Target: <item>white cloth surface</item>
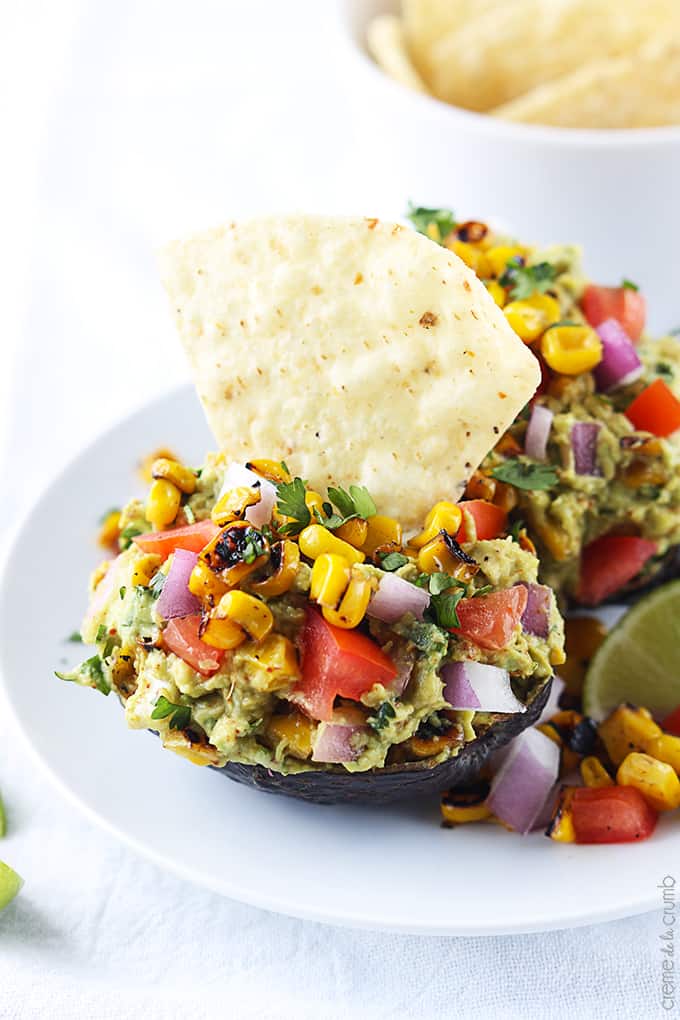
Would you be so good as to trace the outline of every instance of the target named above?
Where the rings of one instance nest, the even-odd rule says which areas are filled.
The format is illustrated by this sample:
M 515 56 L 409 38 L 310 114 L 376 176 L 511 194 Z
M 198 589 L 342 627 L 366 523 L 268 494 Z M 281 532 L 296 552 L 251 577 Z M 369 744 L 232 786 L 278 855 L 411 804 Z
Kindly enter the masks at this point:
M 109 422 L 183 377 L 184 368 L 155 275 L 153 244 L 185 229 L 246 212 L 288 207 L 398 215 L 417 185 L 380 160 L 379 126 L 358 115 L 329 0 L 194 0 L 120 0 L 116 3 L 28 0 L 7 10 L 0 66 L 4 102 L 3 215 L 3 372 L 0 376 L 0 423 L 4 432 L 2 527 L 19 519 L 48 474 Z M 346 1018 L 550 1017 L 639 1018 L 661 1015 L 658 914 L 577 930 L 519 937 L 436 939 L 348 931 L 279 917 L 197 890 L 145 862 L 87 821 L 25 762 L 25 754 L 3 715 L 0 719 L 0 784 L 8 809 L 9 835 L 0 845 L 0 855 L 26 877 L 25 890 L 0 917 L 0 1018 L 98 1018 L 240 1017 L 339 1020 Z M 446 896 L 446 870 L 457 864 L 442 861 L 442 894 Z M 37 578 L 36 635 L 41 611 Z

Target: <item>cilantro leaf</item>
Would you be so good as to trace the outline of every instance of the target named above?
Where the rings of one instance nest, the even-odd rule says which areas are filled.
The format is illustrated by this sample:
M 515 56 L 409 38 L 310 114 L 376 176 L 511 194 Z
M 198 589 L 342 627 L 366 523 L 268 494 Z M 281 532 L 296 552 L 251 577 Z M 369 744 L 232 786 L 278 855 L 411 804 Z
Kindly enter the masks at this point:
M 674 371 L 673 367 L 669 364 L 665 362 L 658 362 L 655 366 L 654 370 L 657 375 L 672 379 L 674 378 Z
M 512 525 L 509 532 L 509 536 L 514 542 L 519 543 L 520 536 L 520 532 L 525 528 L 525 522 L 521 519 L 517 519 Z
M 370 727 L 376 731 L 380 731 L 388 725 L 390 720 L 395 718 L 396 714 L 394 707 L 388 700 L 380 705 L 375 715 L 368 718 L 367 722 Z
M 398 552 L 391 552 L 382 556 L 380 565 L 383 570 L 391 572 L 396 570 L 409 563 L 409 558 L 403 554 Z
M 435 621 L 440 628 L 447 629 L 460 626 L 460 621 L 457 614 L 457 605 L 464 596 L 464 589 L 458 588 L 454 592 L 450 593 L 447 591 L 431 596 L 430 608 L 434 616 Z
M 514 300 L 526 299 L 536 293 L 542 293 L 549 289 L 557 274 L 557 268 L 549 262 L 541 262 L 531 266 L 524 266 L 517 255 L 508 261 L 505 271 L 498 280 L 502 287 L 510 288 L 510 298 Z
M 417 231 L 429 236 L 428 227 L 433 224 L 437 229 L 441 242 L 457 227 L 455 216 L 452 210 L 421 207 L 416 207 L 413 203 L 409 202 L 406 215 Z
M 79 631 L 73 631 L 65 640 L 71 643 L 82 643 L 82 637 Z
M 110 687 L 104 674 L 102 661 L 98 655 L 94 655 L 70 672 L 65 672 L 55 671 L 55 675 L 61 680 L 79 683 L 94 687 L 106 696 L 110 693 Z
M 337 508 L 343 517 L 348 517 L 356 513 L 353 499 L 349 492 L 341 488 L 328 487 L 328 497 Z
M 428 586 L 430 594 L 434 596 L 438 595 L 452 587 L 461 587 L 466 589 L 466 585 L 461 581 L 444 572 L 435 572 L 429 576 L 429 581 Z
M 350 485 L 349 491 L 353 500 L 356 513 L 361 517 L 365 519 L 369 518 L 377 513 L 377 509 L 373 500 L 365 486 Z
M 526 490 L 547 490 L 557 484 L 558 478 L 556 470 L 551 466 L 534 462 L 528 462 L 515 459 L 511 459 L 497 466 L 491 473 L 493 478 L 514 486 L 519 489 Z
M 246 530 L 247 539 L 243 548 L 242 557 L 243 562 L 247 564 L 251 564 L 266 551 L 266 544 L 261 534 L 255 529 L 250 528 Z
M 170 729 L 185 729 L 189 724 L 191 720 L 191 711 L 190 707 L 183 705 L 178 705 L 171 702 L 165 696 L 161 695 L 156 702 L 151 718 L 155 720 L 163 719 L 170 717 L 169 725 Z
M 624 277 L 621 284 L 621 288 L 631 290 L 635 292 L 639 292 L 639 287 L 636 283 Z
M 119 589 L 119 596 L 122 601 L 125 597 L 126 591 L 126 586 L 121 586 Z
M 121 551 L 125 551 L 130 545 L 133 538 L 143 533 L 143 529 L 135 525 L 129 525 L 122 530 L 119 536 L 119 546 Z
M 296 534 L 308 526 L 311 520 L 311 515 L 305 500 L 306 490 L 302 478 L 297 477 L 290 482 L 283 482 L 276 485 L 277 499 L 277 509 L 279 513 L 293 519 L 278 529 L 284 534 Z
M 349 491 L 338 487 L 328 487 L 328 497 L 341 513 L 339 514 L 333 513 L 331 504 L 325 502 L 322 507 L 327 514 L 327 518 L 321 522 L 329 529 L 333 530 L 350 520 L 358 517 L 366 519 L 376 514 L 376 505 L 365 486 L 350 485 Z

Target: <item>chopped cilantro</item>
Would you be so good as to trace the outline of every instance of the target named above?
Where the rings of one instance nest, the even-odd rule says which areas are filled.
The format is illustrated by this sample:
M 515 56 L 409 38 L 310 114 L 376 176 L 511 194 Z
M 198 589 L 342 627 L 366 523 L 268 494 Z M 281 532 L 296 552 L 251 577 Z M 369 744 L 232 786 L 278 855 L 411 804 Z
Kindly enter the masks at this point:
M 396 714 L 393 706 L 388 700 L 380 705 L 375 715 L 368 718 L 367 721 L 368 725 L 376 731 L 380 731 L 388 725 L 390 720 L 395 718 Z
M 79 631 L 73 631 L 65 640 L 71 643 L 82 643 L 82 637 Z
M 532 266 L 525 266 L 518 261 L 518 257 L 514 256 L 508 262 L 505 270 L 498 280 L 502 287 L 510 288 L 510 298 L 514 300 L 526 299 L 536 293 L 542 293 L 549 289 L 557 274 L 557 268 L 549 262 L 541 262 Z
M 311 516 L 305 500 L 306 490 L 302 478 L 297 477 L 290 482 L 279 483 L 276 487 L 277 495 L 277 510 L 281 514 L 292 519 L 279 529 L 284 535 L 296 534 L 308 526 L 311 520 Z
M 366 519 L 376 514 L 376 505 L 365 486 L 350 485 L 349 491 L 340 488 L 328 487 L 328 497 L 340 512 L 341 516 L 337 524 L 334 519 L 338 516 L 334 514 L 325 522 L 326 527 L 335 528 L 351 519 L 358 517 Z M 326 504 L 323 504 L 325 510 Z
M 411 201 L 409 203 L 406 215 L 417 231 L 429 236 L 428 227 L 434 225 L 437 229 L 441 242 L 457 227 L 455 216 L 452 210 L 421 207 L 415 207 Z
M 281 460 L 280 465 L 283 470 L 286 474 L 290 476 L 290 471 L 285 461 Z
M 465 591 L 459 588 L 452 593 L 446 591 L 431 597 L 430 608 L 439 627 L 447 630 L 453 627 L 460 627 L 460 622 L 457 613 L 457 607 L 460 600 L 464 597 Z
M 467 586 L 461 581 L 444 572 L 435 572 L 429 576 L 428 588 L 431 595 L 436 596 L 452 587 L 459 587 L 467 590 Z
M 659 485 L 649 484 L 644 484 L 639 487 L 637 491 L 638 497 L 649 502 L 654 501 L 658 499 L 663 491 L 663 487 Z
M 166 576 L 160 569 L 156 574 L 154 574 L 148 586 L 148 589 L 153 598 L 157 599 L 160 595 L 165 584 Z
M 105 625 L 101 624 L 98 627 L 96 634 L 95 642 L 99 643 L 105 639 L 107 635 L 107 629 Z
M 191 710 L 189 706 L 175 704 L 169 701 L 165 696 L 161 695 L 156 702 L 151 718 L 155 720 L 163 719 L 170 717 L 169 725 L 170 729 L 185 729 L 189 724 L 191 720 Z
M 121 586 L 119 589 L 119 596 L 122 601 L 125 597 L 126 591 L 126 586 Z
M 408 557 L 401 553 L 397 552 L 391 552 L 382 556 L 380 564 L 381 568 L 386 571 L 395 571 L 409 563 Z
M 85 661 L 75 669 L 69 672 L 63 672 L 55 671 L 55 674 L 59 679 L 81 683 L 84 677 L 89 686 L 93 686 L 106 696 L 110 693 L 110 687 L 104 675 L 102 661 L 98 655 L 95 655 Z
M 246 532 L 246 541 L 243 547 L 242 556 L 243 563 L 251 564 L 260 556 L 266 552 L 266 544 L 261 534 L 255 528 L 249 528 Z
M 517 519 L 512 525 L 509 532 L 509 536 L 514 542 L 519 543 L 520 536 L 520 532 L 525 528 L 525 522 L 521 519 Z
M 125 551 L 130 545 L 133 538 L 143 533 L 143 529 L 135 525 L 129 525 L 122 530 L 119 536 L 119 546 L 121 551 Z
M 621 285 L 623 289 L 628 289 L 638 293 L 640 287 L 632 281 L 626 278 L 625 277 L 622 281 Z
M 491 473 L 494 478 L 523 490 L 546 490 L 552 488 L 558 481 L 557 471 L 551 466 L 534 462 L 528 462 L 515 459 L 511 459 L 497 466 Z
M 487 584 L 473 591 L 473 597 L 483 596 L 488 594 L 493 591 L 493 585 Z
M 673 367 L 669 364 L 664 362 L 658 362 L 655 366 L 655 373 L 660 376 L 664 376 L 670 379 L 674 378 L 674 371 Z

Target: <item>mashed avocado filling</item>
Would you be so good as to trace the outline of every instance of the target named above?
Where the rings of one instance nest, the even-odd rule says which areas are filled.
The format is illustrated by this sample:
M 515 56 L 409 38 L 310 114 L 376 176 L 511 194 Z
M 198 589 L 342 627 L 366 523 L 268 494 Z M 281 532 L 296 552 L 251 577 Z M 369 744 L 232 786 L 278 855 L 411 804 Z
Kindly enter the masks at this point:
M 138 534 L 150 531 L 142 502 L 132 501 L 123 511 L 120 526 L 122 552 L 93 576 L 90 608 L 81 629 L 84 642 L 95 645 L 97 652 L 64 678 L 119 695 L 129 727 L 157 731 L 165 746 L 197 763 L 221 766 L 231 761 L 291 773 L 340 767 L 317 762 L 301 748 L 295 729 L 276 724 L 299 714 L 291 698 L 300 675 L 297 667 L 289 674 L 268 668 L 262 642 L 249 639 L 224 655 L 218 670 L 206 677 L 164 645 L 163 634 L 166 624 L 157 611 L 158 596 L 173 559 L 151 558 L 133 541 Z M 422 621 L 407 613 L 391 625 L 366 616 L 359 627 L 377 643 L 398 669 L 400 693 L 376 683 L 355 702 L 336 698 L 334 722 L 362 723 L 353 738 L 354 760 L 341 763 L 351 773 L 424 758 L 436 763 L 455 754 L 475 736 L 475 713 L 452 711 L 443 698 L 442 666 L 449 661 L 474 660 L 509 670 L 516 695 L 526 701 L 552 676 L 553 664 L 563 661 L 563 622 L 551 593 L 548 634 L 544 639 L 525 632 L 518 623 L 506 647 L 491 652 L 439 625 L 429 610 Z M 465 598 L 475 598 L 537 580 L 538 560 L 509 537 L 463 544 L 463 553 L 477 564 L 466 583 Z M 287 638 L 298 648 L 309 600 L 311 565 L 301 557 L 293 585 L 284 594 L 264 600 L 273 614 L 273 634 Z M 197 481 L 196 492 L 184 501 L 184 517 L 194 523 L 209 517 L 221 488 L 226 463 L 220 456 L 209 458 Z M 405 561 L 394 573 L 414 583 L 428 584 L 413 557 L 402 556 Z M 386 572 L 369 560 L 356 567 L 357 575 L 367 579 L 376 590 Z M 302 718 L 312 744 L 322 723 Z M 267 565 L 239 585 L 245 591 L 270 569 Z M 489 725 L 489 715 L 478 713 L 479 724 Z

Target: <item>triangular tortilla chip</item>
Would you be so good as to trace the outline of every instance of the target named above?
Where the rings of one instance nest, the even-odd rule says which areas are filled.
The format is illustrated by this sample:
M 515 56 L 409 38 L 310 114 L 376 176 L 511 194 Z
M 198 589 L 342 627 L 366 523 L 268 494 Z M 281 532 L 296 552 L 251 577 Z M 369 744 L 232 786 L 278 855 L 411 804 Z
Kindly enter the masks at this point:
M 226 226 L 168 246 L 161 255 L 162 276 L 171 299 L 200 397 L 219 446 L 240 461 L 256 457 L 280 458 L 323 494 L 330 483 L 366 485 L 382 512 L 417 525 L 437 499 L 458 499 L 469 476 L 534 392 L 540 379 L 538 361 L 515 334 L 481 282 L 456 255 L 406 227 L 378 220 L 304 216 L 260 219 Z

